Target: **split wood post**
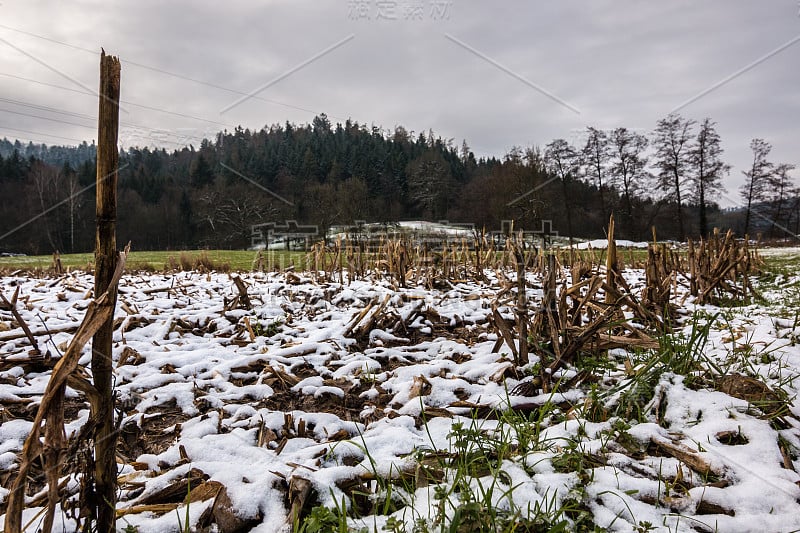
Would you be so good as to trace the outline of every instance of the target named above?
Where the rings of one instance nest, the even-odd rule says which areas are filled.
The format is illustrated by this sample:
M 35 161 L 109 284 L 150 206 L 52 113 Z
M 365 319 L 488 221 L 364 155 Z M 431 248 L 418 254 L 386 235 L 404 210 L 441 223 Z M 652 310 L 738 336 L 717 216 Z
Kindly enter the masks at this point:
M 120 79 L 120 63 L 117 57 L 107 56 L 103 50 L 101 54 L 100 73 L 96 193 L 95 295 L 101 295 L 108 289 L 116 268 L 117 259 L 116 244 L 116 194 L 117 188 Z M 100 411 L 92 414 L 98 422 L 95 437 L 95 465 L 94 469 L 95 491 L 95 501 L 91 503 L 95 515 L 97 531 L 115 531 L 116 483 L 117 476 L 116 457 L 116 436 L 114 420 L 114 398 L 112 385 L 113 310 L 111 315 L 94 335 L 92 345 L 92 369 L 94 385 L 101 397 Z M 116 289 L 110 294 L 112 311 L 116 302 Z
M 119 281 L 127 254 L 126 250 L 111 281 L 109 290 L 93 300 L 88 305 L 85 317 L 63 355 L 55 365 L 38 407 L 30 432 L 25 440 L 19 459 L 18 471 L 9 489 L 4 528 L 5 533 L 21 533 L 23 529 L 22 515 L 26 497 L 25 492 L 30 471 L 35 461 L 44 454 L 44 466 L 50 489 L 58 484 L 60 467 L 52 467 L 53 461 L 47 457 L 61 457 L 59 450 L 63 449 L 64 436 L 63 417 L 63 397 L 66 384 L 86 394 L 93 412 L 99 411 L 94 407 L 100 405 L 100 395 L 93 386 L 72 373 L 78 368 L 79 360 L 84 347 L 97 330 L 113 316 L 113 308 L 110 302 L 110 293 Z M 58 494 L 49 489 L 48 494 L 48 512 L 56 507 Z M 45 440 L 41 439 L 43 421 L 45 425 Z M 81 518 L 85 505 L 87 500 L 81 500 Z M 91 524 L 86 523 L 84 529 L 89 531 Z M 47 516 L 43 524 L 47 524 Z
M 608 228 L 608 240 L 606 262 L 606 282 L 609 287 L 616 288 L 616 274 L 618 270 L 617 252 L 615 239 L 614 238 L 614 219 L 613 214 L 610 216 Z M 605 296 L 605 300 L 607 304 L 614 303 L 615 299 L 611 291 L 606 291 Z
M 543 392 L 551 392 L 550 381 L 551 373 L 547 370 L 553 363 L 561 358 L 561 350 L 559 333 L 561 321 L 559 314 L 557 300 L 557 259 L 555 254 L 551 251 L 546 254 L 546 264 L 544 272 L 542 309 L 538 311 L 544 315 L 541 331 L 537 332 L 543 339 L 549 339 L 549 344 L 555 361 L 546 363 L 542 358 L 540 376 L 542 382 Z
M 519 344 L 518 357 L 516 363 L 519 367 L 528 363 L 528 319 L 526 289 L 526 265 L 524 249 L 524 239 L 521 231 L 515 248 L 517 263 L 517 286 L 518 290 L 517 299 L 517 315 L 519 335 Z

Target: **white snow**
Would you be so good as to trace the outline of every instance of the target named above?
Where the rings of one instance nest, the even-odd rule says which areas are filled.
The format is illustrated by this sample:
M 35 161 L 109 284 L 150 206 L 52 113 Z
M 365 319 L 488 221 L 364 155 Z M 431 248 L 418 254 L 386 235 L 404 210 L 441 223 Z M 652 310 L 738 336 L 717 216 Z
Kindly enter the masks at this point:
M 581 250 L 592 249 L 605 249 L 608 247 L 608 243 L 607 239 L 597 239 L 576 244 L 574 248 Z M 618 239 L 615 241 L 618 248 L 633 248 L 646 249 L 649 243 L 645 242 L 636 242 L 622 239 Z
M 281 274 L 243 275 L 256 309 L 225 311 L 223 300 L 236 294 L 226 274 L 124 277 L 118 299 L 137 313 L 129 316 L 119 305 L 115 314 L 129 325 L 115 330 L 115 361 L 126 347 L 140 353 L 141 364 L 126 363 L 115 369 L 117 395 L 125 407 L 123 423 L 146 425 L 178 410 L 182 417 L 161 432 L 167 450 L 128 459 L 147 465 L 143 495 L 123 490 L 119 507 L 126 508 L 195 468 L 224 485 L 241 516 L 262 517 L 254 531 L 288 531 L 285 481 L 295 474 L 311 481 L 320 504 L 341 505 L 342 492 L 336 482 L 368 472 L 385 477 L 415 471 L 414 454 L 424 450 L 452 450 L 455 424 L 476 425 L 487 435 L 498 429 L 498 420 L 473 419 L 464 408 L 449 407 L 456 402 L 496 406 L 555 403 L 582 406 L 588 397 L 585 388 L 531 398 L 511 397 L 508 392 L 525 377 L 512 378 L 510 357 L 492 352 L 495 336 L 481 328 L 490 312 L 488 304 L 497 287 L 465 282 L 445 291 L 395 287 L 386 281 L 289 285 Z M 614 531 L 634 531 L 648 521 L 658 530 L 693 531 L 702 524 L 711 531 L 787 531 L 800 528 L 800 475 L 784 467 L 778 439 L 800 452 L 800 408 L 793 406 L 787 429 L 776 429 L 745 402 L 705 387 L 689 388 L 684 377 L 666 372 L 656 388 L 664 407 L 660 421 L 655 415 L 624 430 L 631 442 L 646 448 L 651 439 L 671 439 L 698 454 L 726 481 L 712 486 L 678 460 L 664 456 L 629 454 L 613 440 L 615 419 L 596 423 L 569 416 L 543 420 L 538 446 L 500 462 L 506 485 L 495 490 L 494 504 L 506 509 L 564 504 L 577 493 L 599 526 Z M 800 351 L 797 319 L 774 317 L 782 309 L 780 292 L 765 293 L 771 304 L 733 308 L 716 317 L 704 354 L 727 371 L 756 374 L 794 396 L 800 389 Z M 93 280 L 89 275 L 72 274 L 57 284 L 19 276 L 0 278 L 0 289 L 9 294 L 15 285 L 30 299 L 19 310 L 31 325 L 41 313 L 52 327 L 80 321 Z M 419 316 L 403 335 L 376 329 L 359 344 L 342 334 L 352 318 L 372 297 L 380 300 L 388 293 L 399 316 L 407 318 L 421 297 L 443 317 L 439 325 Z M 0 402 L 41 397 L 50 372 L 24 374 L 18 365 L 0 373 Z M 433 519 L 440 505 L 432 485 L 396 495 L 408 504 L 390 515 L 412 527 L 416 519 Z M 24 420 L 3 418 L 0 427 L 0 474 L 12 468 L 31 425 Z M 606 464 L 592 467 L 588 478 L 555 467 L 573 447 L 585 454 L 603 454 Z M 126 515 L 126 522 L 145 532 L 177 530 L 176 514 L 141 514 Z M 246 316 L 253 323 L 284 319 L 274 336 L 250 339 L 243 322 Z M 28 347 L 24 340 L 0 343 L 0 359 L 23 358 Z M 476 328 L 472 339 L 436 336 L 451 323 Z M 735 516 L 695 514 L 701 500 L 735 512 Z M 390 516 L 378 515 L 350 519 L 351 526 L 382 527 Z M 716 438 L 725 431 L 740 434 L 747 443 L 727 445 Z M 257 445 L 260 426 L 280 436 L 262 448 Z M 491 477 L 476 477 L 469 482 L 477 492 L 495 482 Z M 68 427 L 68 435 L 86 421 L 89 413 L 82 409 Z M 47 347 L 53 353 L 72 336 L 60 332 Z M 190 518 L 194 523 L 210 503 L 191 503 Z M 65 300 L 56 297 L 66 281 L 79 290 Z M 713 316 L 719 309 L 686 301 L 689 308 Z M 603 379 L 613 383 L 625 379 L 623 370 L 610 371 Z M 641 287 L 642 272 L 625 272 L 632 286 Z M 298 377 L 296 384 L 284 384 L 274 370 Z M 427 416 L 427 409 L 449 409 L 452 416 Z M 152 295 L 143 291 L 166 285 L 174 288 Z M 578 245 L 603 249 L 605 240 Z M 647 244 L 618 241 L 619 246 L 643 247 Z M 292 414 L 293 426 L 286 434 L 286 413 Z M 191 462 L 180 465 L 182 445 Z M 305 435 L 297 435 L 299 420 L 305 424 Z M 449 494 L 448 502 L 458 505 L 458 494 Z M 678 328 L 688 332 L 692 324 L 687 321 Z M 326 406 L 330 412 L 314 411 L 314 406 Z M 279 454 L 277 442 L 288 436 Z M 330 441 L 344 430 L 346 438 Z M 28 509 L 28 519 L 41 509 Z M 796 454 L 792 466 L 800 468 Z

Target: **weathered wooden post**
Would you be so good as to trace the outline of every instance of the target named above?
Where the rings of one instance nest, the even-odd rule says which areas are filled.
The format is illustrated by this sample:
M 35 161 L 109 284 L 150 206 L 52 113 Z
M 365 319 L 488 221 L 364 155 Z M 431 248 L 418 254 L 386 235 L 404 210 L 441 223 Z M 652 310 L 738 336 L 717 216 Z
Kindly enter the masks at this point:
M 518 290 L 517 299 L 517 305 L 516 309 L 519 334 L 519 348 L 517 361 L 514 362 L 519 366 L 528 364 L 528 321 L 526 285 L 526 271 L 525 248 L 524 237 L 522 232 L 520 232 L 515 246 L 515 251 L 517 266 L 517 286 Z
M 95 296 L 107 291 L 117 264 L 116 237 L 116 194 L 117 188 L 120 79 L 120 63 L 117 57 L 106 55 L 103 49 L 101 56 L 100 72 L 96 194 Z M 91 413 L 98 423 L 95 435 L 95 501 L 90 504 L 95 512 L 96 531 L 115 531 L 116 491 L 116 434 L 114 420 L 114 397 L 112 387 L 112 361 L 113 313 L 92 338 L 92 370 L 94 385 L 101 397 L 99 412 Z M 116 289 L 112 296 L 112 310 L 116 301 Z
M 614 236 L 614 218 L 612 213 L 609 219 L 608 230 L 608 240 L 606 260 L 606 285 L 614 291 L 616 288 L 616 277 L 618 273 L 618 264 L 616 242 Z M 614 303 L 616 298 L 612 291 L 607 290 L 605 296 L 605 302 L 608 304 Z

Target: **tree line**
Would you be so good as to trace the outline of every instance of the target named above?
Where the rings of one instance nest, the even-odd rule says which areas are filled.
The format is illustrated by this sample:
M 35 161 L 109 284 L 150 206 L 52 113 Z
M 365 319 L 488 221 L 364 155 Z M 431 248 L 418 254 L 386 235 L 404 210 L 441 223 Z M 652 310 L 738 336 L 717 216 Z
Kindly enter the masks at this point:
M 651 133 L 620 127 L 608 131 L 589 126 L 577 140 L 556 139 L 542 147 L 513 148 L 503 157 L 476 158 L 466 142 L 458 144 L 429 132 L 415 133 L 400 126 L 389 132 L 352 121 L 333 125 L 324 114 L 307 124 L 277 124 L 255 131 L 239 128 L 180 150 L 129 148 L 120 152 L 118 231 L 121 242 L 132 240 L 138 249 L 243 248 L 249 244 L 252 224 L 293 220 L 325 230 L 361 221 L 388 223 L 411 219 L 446 220 L 499 230 L 504 220 L 514 220 L 515 227 L 538 231 L 547 220 L 562 237 L 602 238 L 610 214 L 615 214 L 617 236 L 635 240 L 647 240 L 654 225 L 660 238 L 682 239 L 705 235 L 714 227 L 733 228 L 739 235 L 761 233 L 778 238 L 798 233 L 799 193 L 792 176 L 794 165 L 770 161 L 770 144 L 761 138 L 752 140 L 753 165 L 743 172 L 742 209 L 720 210 L 718 203 L 724 191 L 723 179 L 730 171 L 714 121 L 707 118 L 699 122 L 673 114 L 659 121 Z M 50 147 L 2 140 L 0 148 L 0 251 L 37 253 L 90 251 L 93 246 L 95 163 L 93 145 Z

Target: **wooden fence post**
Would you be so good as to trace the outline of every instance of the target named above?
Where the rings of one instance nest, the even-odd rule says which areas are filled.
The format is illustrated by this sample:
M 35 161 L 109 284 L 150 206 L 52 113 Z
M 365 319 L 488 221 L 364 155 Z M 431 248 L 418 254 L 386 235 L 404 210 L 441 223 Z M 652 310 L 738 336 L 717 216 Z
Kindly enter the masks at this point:
M 613 214 L 611 214 L 609 219 L 608 230 L 608 243 L 606 253 L 606 283 L 611 289 L 616 289 L 617 276 L 618 272 L 618 264 L 616 243 L 614 235 L 615 228 Z M 605 302 L 608 304 L 614 303 L 615 297 L 612 291 L 607 290 L 605 296 Z
M 517 299 L 517 305 L 516 309 L 519 335 L 519 343 L 518 356 L 515 363 L 520 366 L 528 364 L 528 315 L 526 287 L 526 269 L 525 246 L 523 233 L 519 232 L 514 248 L 517 265 L 517 286 L 518 290 Z
M 117 176 L 119 157 L 118 144 L 120 81 L 120 63 L 117 57 L 107 55 L 102 50 L 100 66 L 100 76 L 96 192 L 95 295 L 100 295 L 107 290 L 112 279 L 118 258 L 116 248 L 116 206 Z M 94 385 L 101 397 L 99 412 L 91 414 L 98 423 L 95 435 L 95 463 L 94 468 L 95 500 L 91 505 L 95 513 L 96 531 L 115 531 L 116 495 L 116 430 L 114 422 L 114 397 L 112 385 L 112 362 L 113 313 L 92 338 L 92 370 Z M 116 289 L 111 296 L 113 309 L 116 302 Z

